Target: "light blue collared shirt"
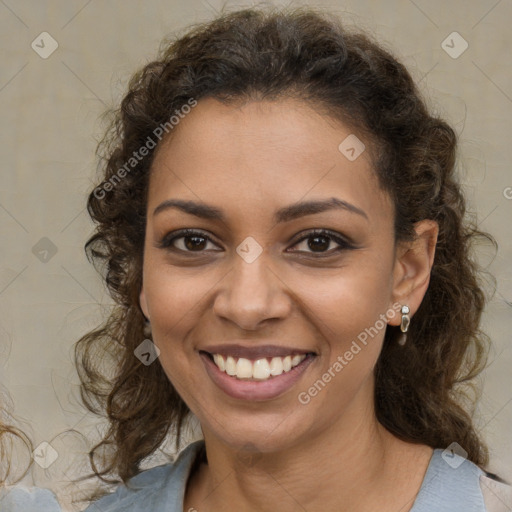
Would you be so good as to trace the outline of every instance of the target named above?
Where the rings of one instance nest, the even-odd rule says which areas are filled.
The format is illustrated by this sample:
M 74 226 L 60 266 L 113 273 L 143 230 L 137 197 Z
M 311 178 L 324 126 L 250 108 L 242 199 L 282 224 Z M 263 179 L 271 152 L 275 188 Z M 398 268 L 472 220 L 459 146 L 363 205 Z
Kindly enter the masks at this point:
M 453 464 L 440 449 L 435 449 L 429 464 L 420 489 L 410 512 L 490 512 L 506 510 L 512 510 L 512 487 L 497 482 L 486 477 L 484 472 L 469 460 L 458 461 L 461 464 Z M 193 464 L 204 445 L 204 440 L 199 440 L 188 445 L 173 463 L 161 465 L 142 472 L 131 479 L 127 485 L 121 485 L 113 492 L 91 503 L 84 512 L 183 512 L 183 504 L 186 486 Z M 9 489 L 0 490 L 0 512 L 61 512 L 61 508 L 51 491 L 43 489 L 28 489 L 20 486 Z
M 204 441 L 200 440 L 188 445 L 180 454 L 174 463 L 162 465 L 143 472 L 129 480 L 130 488 L 122 485 L 113 493 L 101 498 L 90 505 L 84 512 L 183 512 L 184 495 L 189 474 L 199 451 L 204 446 Z M 410 512 L 492 512 L 485 505 L 480 482 L 480 477 L 486 474 L 468 459 L 456 467 L 443 458 L 443 450 L 435 449 L 426 472 L 423 482 Z
M 49 489 L 29 488 L 22 486 L 17 486 L 12 488 L 8 488 L 0 490 L 0 512 L 61 512 L 61 508 L 55 496 Z

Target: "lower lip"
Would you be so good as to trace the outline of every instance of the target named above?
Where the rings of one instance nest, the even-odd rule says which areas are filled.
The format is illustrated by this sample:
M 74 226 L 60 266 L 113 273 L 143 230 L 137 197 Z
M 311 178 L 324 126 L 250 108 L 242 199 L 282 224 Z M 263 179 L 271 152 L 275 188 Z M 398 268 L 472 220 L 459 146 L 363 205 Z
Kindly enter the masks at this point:
M 265 380 L 241 380 L 227 374 L 219 369 L 206 353 L 200 353 L 207 372 L 215 384 L 228 395 L 237 399 L 259 401 L 269 400 L 277 397 L 292 387 L 298 380 L 313 360 L 315 356 L 310 354 L 298 365 L 294 367 L 289 371 Z

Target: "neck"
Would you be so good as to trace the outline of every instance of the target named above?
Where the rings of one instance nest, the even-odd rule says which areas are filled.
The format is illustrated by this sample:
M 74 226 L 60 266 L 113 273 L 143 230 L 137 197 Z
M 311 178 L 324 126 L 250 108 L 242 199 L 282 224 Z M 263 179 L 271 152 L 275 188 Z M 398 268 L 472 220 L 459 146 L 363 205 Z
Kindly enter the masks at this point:
M 373 406 L 364 408 L 355 404 L 346 409 L 343 415 L 325 430 L 308 436 L 285 450 L 242 455 L 208 431 L 203 429 L 205 439 L 208 463 L 201 465 L 196 474 L 190 477 L 185 504 L 185 510 L 212 511 L 218 512 L 236 510 L 240 512 L 273 512 L 277 508 L 283 512 L 294 512 L 298 510 L 334 510 L 341 512 L 381 509 L 383 495 L 391 489 L 396 491 L 403 480 L 403 469 L 412 470 L 404 460 L 407 444 L 394 437 L 379 424 L 375 416 Z M 423 451 L 422 467 L 415 481 L 416 491 L 409 496 L 393 498 L 399 506 L 395 509 L 405 512 L 404 503 L 411 505 L 418 490 L 432 450 Z M 370 395 L 370 400 L 358 403 L 374 403 Z M 416 451 L 415 460 L 417 470 L 418 459 Z M 407 452 L 406 459 L 411 457 L 411 452 Z

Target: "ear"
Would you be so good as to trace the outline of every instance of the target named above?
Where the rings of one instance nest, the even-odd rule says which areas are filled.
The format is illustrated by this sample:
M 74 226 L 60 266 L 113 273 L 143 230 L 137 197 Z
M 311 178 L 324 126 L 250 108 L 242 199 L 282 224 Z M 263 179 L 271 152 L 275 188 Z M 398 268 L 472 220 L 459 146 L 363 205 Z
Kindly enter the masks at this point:
M 393 281 L 392 302 L 409 306 L 411 318 L 418 309 L 429 286 L 431 269 L 433 265 L 439 228 L 437 222 L 430 220 L 422 220 L 415 224 L 416 239 L 411 242 L 404 242 L 397 247 L 393 275 Z M 396 315 L 387 322 L 391 325 L 400 325 L 402 315 Z
M 139 297 L 139 303 L 143 313 L 145 317 L 149 320 L 149 313 L 146 299 L 144 290 L 144 286 L 142 286 L 141 291 Z

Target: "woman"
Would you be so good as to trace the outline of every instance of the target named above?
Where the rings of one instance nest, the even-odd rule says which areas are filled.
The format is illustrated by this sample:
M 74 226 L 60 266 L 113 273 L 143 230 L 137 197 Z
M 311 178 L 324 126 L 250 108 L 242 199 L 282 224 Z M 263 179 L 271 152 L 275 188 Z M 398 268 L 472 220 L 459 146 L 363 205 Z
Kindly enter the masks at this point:
M 106 283 L 118 305 L 105 325 L 79 340 L 77 354 L 84 399 L 91 410 L 109 417 L 109 430 L 90 455 L 94 474 L 107 481 L 123 481 L 114 493 L 97 500 L 86 510 L 218 511 L 233 510 L 272 511 L 318 510 L 359 511 L 493 510 L 488 493 L 505 495 L 507 487 L 485 475 L 488 453 L 460 399 L 460 384 L 475 377 L 485 364 L 486 338 L 478 329 L 485 300 L 470 253 L 472 240 L 483 234 L 464 223 L 465 203 L 454 175 L 456 135 L 446 123 L 429 114 L 406 68 L 365 35 L 350 33 L 327 15 L 308 10 L 280 11 L 250 9 L 229 14 L 184 34 L 134 77 L 102 147 L 102 180 L 89 196 L 88 209 L 98 228 L 86 245 L 91 259 L 105 270 Z M 175 462 L 141 472 L 141 464 L 173 433 L 177 441 L 190 411 L 199 419 L 204 439 L 188 445 Z

